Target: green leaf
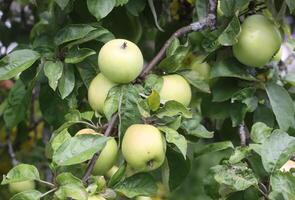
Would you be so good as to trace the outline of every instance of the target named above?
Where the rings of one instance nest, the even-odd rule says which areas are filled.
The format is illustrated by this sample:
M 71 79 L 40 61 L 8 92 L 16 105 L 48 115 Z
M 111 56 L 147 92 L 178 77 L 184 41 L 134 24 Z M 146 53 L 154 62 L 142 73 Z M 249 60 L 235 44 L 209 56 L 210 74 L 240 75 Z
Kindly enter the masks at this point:
M 295 176 L 294 176 L 290 173 L 277 172 L 273 174 L 272 174 L 270 179 L 270 183 L 273 190 L 281 194 L 284 198 L 284 200 L 294 200 L 295 198 Z
M 292 0 L 286 0 L 286 2 L 288 6 L 290 11 L 293 13 L 295 12 L 295 2 Z
M 75 78 L 73 66 L 69 65 L 65 65 L 63 71 L 62 77 L 60 79 L 58 83 L 58 88 L 62 99 L 66 98 L 73 90 L 75 86 Z
M 40 58 L 40 54 L 38 52 L 28 49 L 25 49 L 21 50 L 16 50 L 7 55 L 3 58 L 0 61 L 0 80 L 6 80 L 12 78 L 28 68 L 32 65 Z
M 212 67 L 210 75 L 211 78 L 226 77 L 232 77 L 250 81 L 255 81 L 257 80 L 246 71 L 246 66 L 243 65 L 234 59 L 225 59 L 227 60 L 222 60 L 218 62 L 213 66 Z
M 98 72 L 95 70 L 98 68 L 96 62 L 95 64 L 90 61 L 87 59 L 77 64 L 76 65 L 82 80 L 84 84 L 88 89 L 91 82 L 97 74 Z
M 83 48 L 75 49 L 77 48 L 73 48 L 66 54 L 65 59 L 65 63 L 71 63 L 73 64 L 81 62 L 86 58 L 92 55 L 96 54 L 97 53 L 93 50 L 88 48 Z
M 252 141 L 254 141 L 256 143 L 264 143 L 271 134 L 273 129 L 269 127 L 265 124 L 261 122 L 256 122 L 256 123 L 252 125 L 251 132 L 250 136 Z
M 228 166 L 226 165 L 217 165 L 210 169 L 215 173 L 214 177 L 217 182 L 221 184 L 225 185 L 234 191 L 242 191 L 252 186 L 256 186 L 258 185 L 258 181 L 255 176 L 255 175 L 251 169 L 245 166 L 239 165 Z
M 148 96 L 147 100 L 149 107 L 152 111 L 156 111 L 160 106 L 160 96 L 158 92 L 154 90 L 152 90 L 152 93 Z
M 73 137 L 62 144 L 53 155 L 53 161 L 59 165 L 64 166 L 78 164 L 90 159 L 95 153 L 99 151 L 104 147 L 106 142 L 109 138 L 99 135 L 79 135 L 74 137 Z
M 139 173 L 129 177 L 122 181 L 118 183 L 113 187 L 116 191 L 121 193 L 125 195 L 125 196 L 129 198 L 133 198 L 137 196 L 153 196 L 156 194 L 157 190 L 157 186 L 155 181 L 151 175 L 147 173 Z
M 84 38 L 87 34 L 96 29 L 95 27 L 85 24 L 71 24 L 62 29 L 58 31 L 54 39 L 56 45 L 60 45 L 71 41 L 79 39 Z
M 206 0 L 199 0 L 195 2 L 196 9 L 197 19 L 199 20 L 203 19 L 207 16 L 208 10 L 208 1 Z
M 130 13 L 135 16 L 139 16 L 140 12 L 142 12 L 144 9 L 146 5 L 146 0 L 129 0 L 125 7 L 128 11 Z
M 70 0 L 55 0 L 55 2 L 59 5 L 62 10 L 67 6 Z
M 185 179 L 188 175 L 190 171 L 191 167 L 191 162 L 188 157 L 185 159 L 182 154 L 177 152 L 170 148 L 167 148 L 167 154 L 166 152 L 167 160 L 167 167 L 166 172 L 168 175 L 168 183 L 170 191 L 172 191 L 174 190 L 182 184 Z
M 295 150 L 295 137 L 291 137 L 286 133 L 280 130 L 275 130 L 265 141 L 262 145 L 261 148 L 260 154 L 262 161 L 264 167 L 267 172 L 272 172 L 277 169 L 281 168 L 289 159 L 291 157 Z
M 110 120 L 114 113 L 116 113 L 118 109 L 119 105 L 119 101 L 122 94 L 120 93 L 122 92 L 121 87 L 114 87 L 112 88 L 111 88 L 104 103 L 104 107 L 103 110 L 105 115 L 108 120 Z
M 116 0 L 116 6 L 122 6 L 128 3 L 129 0 Z
M 294 117 L 295 111 L 293 102 L 290 96 L 286 90 L 282 87 L 274 83 L 268 83 L 266 86 L 266 91 L 268 95 L 273 111 L 275 115 L 280 128 L 283 130 L 287 131 L 289 128 L 294 122 Z
M 235 16 L 230 22 L 223 32 L 222 33 L 218 38 L 219 43 L 224 46 L 231 46 L 236 43 L 238 42 L 238 36 L 241 30 L 240 23 L 238 17 Z
M 34 180 L 40 180 L 40 178 L 38 170 L 35 166 L 26 164 L 20 164 L 16 166 L 9 171 L 6 176 L 4 174 L 3 179 L 1 185 L 18 182 Z
M 63 131 L 56 133 L 53 134 L 46 148 L 46 153 L 47 157 L 51 158 L 53 154 L 55 154 L 58 148 L 64 143 L 71 138 L 71 136 L 68 132 L 67 129 L 64 129 Z
M 112 10 L 115 6 L 116 4 L 116 0 L 106 0 L 108 1 L 102 0 L 87 0 L 87 4 L 89 12 L 94 16 L 95 16 L 98 21 L 103 18 L 107 16 Z
M 83 200 L 87 200 L 88 198 L 88 194 L 85 188 L 79 184 L 70 183 L 59 187 L 57 191 L 55 192 L 55 196 L 59 198 L 60 199 L 65 199 L 69 198 Z
M 216 82 L 212 88 L 213 99 L 211 100 L 214 102 L 223 102 L 228 100 L 232 98 L 232 96 L 240 90 L 240 87 L 238 86 L 236 81 L 231 79 L 221 79 Z
M 120 96 L 118 112 L 119 116 L 119 134 L 120 138 L 121 138 L 127 129 L 127 128 L 133 124 L 143 123 L 142 122 L 141 115 L 138 109 L 137 103 L 141 100 L 138 89 L 135 85 L 122 85 L 121 92 L 121 96 Z
M 180 42 L 178 38 L 174 38 L 170 45 L 166 51 L 166 56 L 169 56 L 174 55 L 177 49 L 180 45 Z
M 199 90 L 206 93 L 210 93 L 210 90 L 208 82 L 198 71 L 194 70 L 184 70 L 186 71 L 181 71 L 180 74 L 185 77 L 186 80 L 193 86 Z
M 156 116 L 160 118 L 167 117 L 171 117 L 178 116 L 178 115 L 182 116 L 186 118 L 190 118 L 192 117 L 192 113 L 182 104 L 178 102 L 174 101 L 167 101 L 163 107 L 158 110 Z
M 230 164 L 236 164 L 240 162 L 245 158 L 249 156 L 251 153 L 251 148 L 247 147 L 242 147 L 238 146 L 240 147 L 235 148 L 234 153 L 230 156 L 229 161 Z
M 42 193 L 36 190 L 27 190 L 29 191 L 24 191 L 20 193 L 16 194 L 11 198 L 9 199 L 12 200 L 39 200 L 41 198 L 42 194 Z
M 187 119 L 182 122 L 182 126 L 181 127 L 186 131 L 188 135 L 193 136 L 200 138 L 213 138 L 215 132 L 209 131 L 201 124 L 194 118 L 190 118 L 192 119 Z
M 241 11 L 244 8 L 249 4 L 249 0 L 238 0 L 240 1 L 232 0 L 222 0 L 224 1 L 220 1 L 220 7 L 225 16 L 230 17 L 235 15 L 237 11 Z
M 61 186 L 69 184 L 76 184 L 80 186 L 83 186 L 83 184 L 81 180 L 70 173 L 66 172 L 60 174 L 56 177 L 56 181 L 59 186 Z
M 202 155 L 215 152 L 227 149 L 229 148 L 234 149 L 234 147 L 231 141 L 225 141 L 221 142 L 218 142 L 210 144 L 208 144 L 202 147 L 198 150 L 194 152 L 194 157 L 198 157 Z
M 18 80 L 15 84 L 14 86 L 9 93 L 7 100 L 7 104 L 4 110 L 4 112 L 3 117 L 7 128 L 12 128 L 16 126 L 27 117 L 27 110 L 30 100 L 30 95 L 29 91 L 27 91 L 26 87 L 22 81 Z
M 127 165 L 126 163 L 123 163 L 113 176 L 111 177 L 107 184 L 108 187 L 111 187 L 115 185 L 119 182 L 121 181 L 125 174 Z
M 167 142 L 170 143 L 174 144 L 180 151 L 184 158 L 186 159 L 187 147 L 187 142 L 184 136 L 180 134 L 175 130 L 166 126 L 159 126 L 157 127 L 160 131 L 164 132 L 166 137 L 165 137 Z
M 145 80 L 144 85 L 144 86 L 146 89 L 151 91 L 154 90 L 158 92 L 159 93 L 163 85 L 163 78 L 160 76 L 154 74 L 150 74 L 150 76 L 149 74 Z
M 44 65 L 44 73 L 45 75 L 48 79 L 50 87 L 55 91 L 57 87 L 59 79 L 61 78 L 63 71 L 63 63 L 60 61 L 46 61 Z

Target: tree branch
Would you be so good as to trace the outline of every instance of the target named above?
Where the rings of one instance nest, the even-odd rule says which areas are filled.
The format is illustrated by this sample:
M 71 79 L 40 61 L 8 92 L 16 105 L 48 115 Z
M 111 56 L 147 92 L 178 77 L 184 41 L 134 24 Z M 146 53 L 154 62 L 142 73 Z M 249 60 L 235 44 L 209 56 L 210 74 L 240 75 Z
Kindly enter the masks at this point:
M 243 121 L 240 125 L 239 123 L 239 133 L 241 146 L 247 146 L 250 138 L 249 130 L 248 129 L 244 122 Z
M 191 24 L 187 26 L 185 26 L 177 30 L 166 42 L 159 52 L 143 70 L 140 76 L 140 78 L 145 79 L 145 78 L 148 74 L 154 67 L 164 56 L 166 51 L 172 42 L 174 38 L 176 38 L 180 37 L 185 34 L 192 31 L 198 31 L 202 30 L 206 28 L 214 29 L 215 27 L 216 22 L 216 18 L 217 0 L 210 0 L 209 3 L 209 9 L 207 17 Z M 96 162 L 99 156 L 99 152 L 97 152 L 92 158 L 89 163 L 85 173 L 82 179 L 84 183 L 86 183 L 91 174 L 91 173 Z M 118 118 L 118 114 L 113 115 L 113 116 L 109 122 L 105 132 L 104 133 L 105 136 L 110 136 Z
M 187 26 L 182 27 L 172 34 L 172 35 L 165 43 L 158 53 L 151 61 L 143 70 L 140 76 L 140 78 L 144 79 L 149 73 L 160 61 L 165 55 L 166 51 L 169 47 L 174 39 L 182 36 L 190 32 L 195 31 L 200 31 L 206 28 L 214 29 L 215 27 L 216 22 L 216 18 L 217 0 L 210 0 L 209 3 L 209 11 L 207 17 L 191 24 Z

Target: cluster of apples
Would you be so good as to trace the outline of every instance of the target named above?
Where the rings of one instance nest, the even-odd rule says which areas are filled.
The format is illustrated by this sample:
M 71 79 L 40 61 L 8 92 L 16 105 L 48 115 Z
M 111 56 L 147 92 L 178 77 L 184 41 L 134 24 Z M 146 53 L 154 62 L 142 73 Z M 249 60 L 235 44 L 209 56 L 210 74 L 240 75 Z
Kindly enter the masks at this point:
M 135 80 L 140 74 L 143 68 L 144 62 L 143 56 L 137 45 L 127 40 L 121 39 L 115 39 L 106 43 L 101 49 L 98 56 L 98 64 L 100 72 L 91 82 L 88 91 L 88 101 L 92 109 L 97 112 L 103 114 L 104 104 L 110 89 L 120 84 L 126 84 Z M 160 131 L 155 126 L 147 124 L 132 124 L 126 131 L 123 138 L 121 147 L 123 156 L 127 163 L 129 168 L 136 172 L 145 172 L 154 170 L 160 167 L 163 163 L 165 159 L 166 147 L 166 142 L 164 137 Z M 189 84 L 182 76 L 175 74 L 163 76 L 163 84 L 159 94 L 163 101 L 175 100 L 184 105 L 188 106 L 191 100 L 191 89 Z M 94 167 L 93 175 L 101 175 L 112 174 L 113 166 L 117 160 L 118 148 L 116 140 L 112 138 L 107 143 L 100 155 Z M 91 129 L 82 129 L 76 134 L 100 134 Z

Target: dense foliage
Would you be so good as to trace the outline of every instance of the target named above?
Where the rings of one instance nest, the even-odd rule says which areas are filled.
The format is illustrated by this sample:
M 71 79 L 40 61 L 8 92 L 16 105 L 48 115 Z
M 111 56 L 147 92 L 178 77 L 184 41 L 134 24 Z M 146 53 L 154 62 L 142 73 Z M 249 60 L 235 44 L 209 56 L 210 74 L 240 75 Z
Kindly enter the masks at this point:
M 24 200 L 55 199 L 103 200 L 110 199 L 162 200 L 166 199 L 185 200 L 248 199 L 295 200 L 295 172 L 289 169 L 295 166 L 295 109 L 294 104 L 295 68 L 295 41 L 293 36 L 295 5 L 294 0 L 160 0 L 0 0 L 0 172 L 3 177 L 0 188 L 0 199 Z

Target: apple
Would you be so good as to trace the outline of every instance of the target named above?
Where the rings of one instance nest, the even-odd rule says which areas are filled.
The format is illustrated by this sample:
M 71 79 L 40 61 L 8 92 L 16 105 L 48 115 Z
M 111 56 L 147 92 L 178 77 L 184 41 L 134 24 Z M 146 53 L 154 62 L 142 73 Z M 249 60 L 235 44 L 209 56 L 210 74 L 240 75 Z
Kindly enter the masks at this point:
M 93 169 L 92 174 L 97 176 L 99 175 L 103 175 L 110 170 L 115 163 L 117 159 L 118 150 L 118 146 L 116 141 L 114 138 L 110 138 L 112 139 L 108 140 L 105 146 L 100 153 L 96 163 L 95 164 Z M 92 129 L 86 128 L 88 129 L 83 129 L 77 132 L 76 135 L 85 134 L 101 134 L 96 132 Z
M 93 196 L 89 196 L 88 199 L 89 200 L 107 200 L 105 198 L 99 195 L 91 195 Z
M 288 172 L 292 169 L 295 169 L 295 162 L 291 160 L 288 160 L 280 169 L 280 171 L 284 172 Z
M 188 106 L 190 103 L 192 94 L 191 92 L 191 88 L 189 84 L 182 76 L 175 74 L 173 75 L 167 75 L 163 76 L 163 84 L 159 94 L 161 99 L 165 101 L 174 100 L 178 102 L 183 104 L 184 106 Z
M 109 80 L 104 76 L 100 73 L 92 80 L 88 89 L 88 101 L 90 105 L 93 110 L 99 112 L 99 113 L 103 113 L 104 103 L 107 97 L 109 90 L 117 84 Z
M 19 182 L 9 183 L 9 189 L 11 193 L 17 193 L 29 190 L 31 190 L 35 189 L 35 182 L 32 180 L 28 180 L 30 181 L 25 181 Z
M 197 61 L 192 64 L 192 70 L 197 71 L 200 76 L 201 79 L 208 80 L 210 76 L 210 69 L 211 69 L 210 65 L 206 62 L 203 62 Z
M 129 127 L 126 131 L 122 141 L 122 153 L 128 165 L 134 170 L 138 172 L 145 172 L 154 170 L 160 167 L 163 163 L 165 159 L 166 142 L 161 132 L 155 127 L 151 125 L 143 124 L 134 124 Z
M 247 17 L 243 23 L 241 27 L 241 32 L 238 38 L 238 42 L 233 46 L 233 52 L 235 57 L 242 63 L 248 66 L 257 67 L 262 67 L 269 62 L 279 49 L 282 41 L 281 36 L 279 31 L 276 27 L 269 19 L 262 15 L 257 14 Z
M 98 56 L 98 62 L 99 68 L 102 74 L 110 80 L 116 83 L 128 83 L 136 79 L 141 72 L 143 68 L 143 56 L 140 50 L 137 45 L 128 40 L 122 39 L 115 39 L 106 43 L 101 49 Z
M 107 178 L 111 178 L 118 170 L 119 168 L 118 167 L 114 165 L 109 171 L 105 174 Z

